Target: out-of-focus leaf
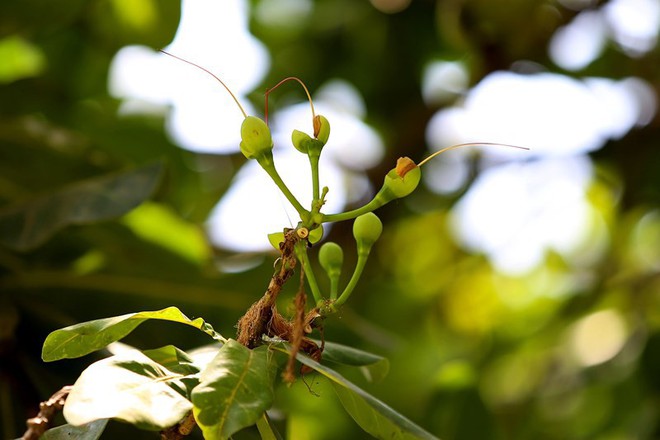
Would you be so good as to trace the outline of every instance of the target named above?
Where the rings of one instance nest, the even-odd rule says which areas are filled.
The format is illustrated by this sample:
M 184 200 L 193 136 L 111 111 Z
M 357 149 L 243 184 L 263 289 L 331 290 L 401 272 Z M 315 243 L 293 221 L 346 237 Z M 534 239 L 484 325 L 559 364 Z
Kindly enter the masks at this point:
M 208 259 L 211 253 L 210 247 L 200 226 L 184 220 L 170 209 L 162 205 L 146 202 L 131 212 L 122 221 L 129 226 L 133 232 L 146 240 L 157 244 L 194 263 L 200 263 Z
M 380 439 L 400 439 L 411 440 L 415 439 L 430 440 L 438 439 L 387 405 L 346 379 L 338 373 L 302 354 L 297 354 L 297 360 L 306 365 L 330 379 L 344 407 L 361 428 L 373 436 Z
M 102 419 L 116 418 L 141 427 L 151 429 L 163 429 L 178 423 L 192 408 L 192 403 L 182 395 L 186 388 L 181 381 L 185 376 L 170 371 L 136 350 L 131 350 L 94 363 L 85 369 L 74 385 L 67 399 L 63 412 L 68 423 L 78 426 Z
M 81 426 L 74 426 L 67 424 L 50 429 L 44 433 L 40 440 L 98 440 L 105 429 L 108 419 L 100 419 Z
M 368 380 L 377 382 L 383 379 L 389 371 L 389 361 L 383 357 L 351 347 L 336 343 L 326 341 L 323 356 L 324 360 L 346 365 L 360 367 Z
M 226 439 L 241 429 L 253 425 L 271 405 L 273 400 L 273 382 L 275 363 L 271 361 L 266 345 L 253 350 L 248 349 L 234 340 L 229 340 L 219 351 L 217 355 L 201 374 L 200 383 L 193 391 L 192 396 L 195 418 L 207 440 Z
M 283 440 L 280 434 L 272 423 L 266 412 L 264 412 L 261 417 L 256 421 L 257 428 L 262 440 Z
M 42 52 L 39 48 L 28 41 L 18 36 L 10 36 L 0 40 L 0 57 L 3 61 L 0 65 L 0 83 L 8 83 L 22 78 L 39 75 L 43 70 L 45 66 L 45 58 Z
M 59 230 L 69 225 L 94 223 L 119 217 L 136 207 L 150 196 L 154 190 L 161 174 L 162 164 L 157 163 L 126 172 L 83 181 L 27 202 L 11 206 L 0 211 L 0 242 L 13 249 L 20 251 L 26 251 L 34 248 L 43 243 Z
M 220 340 L 224 339 L 212 327 L 201 318 L 191 320 L 175 307 L 169 307 L 161 310 L 140 312 L 86 322 L 78 324 L 54 331 L 47 336 L 42 351 L 42 359 L 47 362 L 67 358 L 76 358 L 90 353 L 105 347 L 110 343 L 118 341 L 127 335 L 143 322 L 153 319 L 177 322 L 195 327 L 208 334 L 215 339 Z

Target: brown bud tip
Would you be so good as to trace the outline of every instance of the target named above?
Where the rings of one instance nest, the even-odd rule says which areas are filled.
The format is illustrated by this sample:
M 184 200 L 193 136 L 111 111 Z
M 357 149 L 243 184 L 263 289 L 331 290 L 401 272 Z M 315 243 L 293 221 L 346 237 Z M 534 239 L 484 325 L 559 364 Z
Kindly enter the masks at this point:
M 407 157 L 400 157 L 397 161 L 396 167 L 395 169 L 398 176 L 402 178 L 410 171 L 415 168 L 418 168 L 414 161 Z

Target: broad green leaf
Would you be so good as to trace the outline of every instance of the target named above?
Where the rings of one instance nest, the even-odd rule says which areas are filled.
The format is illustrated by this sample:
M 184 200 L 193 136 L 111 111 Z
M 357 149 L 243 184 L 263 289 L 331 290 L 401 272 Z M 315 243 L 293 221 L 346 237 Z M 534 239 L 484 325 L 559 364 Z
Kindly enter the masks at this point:
M 360 367 L 362 371 L 368 380 L 377 382 L 383 379 L 389 371 L 389 362 L 386 358 L 348 346 L 331 342 L 325 342 L 323 356 L 323 360 L 330 361 L 336 363 L 353 366 Z
M 437 438 L 423 429 L 384 403 L 346 379 L 338 373 L 302 354 L 298 354 L 296 358 L 301 362 L 330 379 L 344 407 L 351 416 L 366 432 L 379 439 L 394 439 L 411 440 L 415 439 L 428 440 L 437 440 Z
M 100 419 L 81 426 L 73 426 L 69 424 L 63 425 L 47 430 L 40 439 L 43 440 L 95 440 L 99 439 L 107 424 L 108 419 Z
M 219 351 L 217 355 L 201 374 L 200 383 L 192 392 L 195 419 L 202 430 L 206 440 L 227 439 L 236 432 L 257 422 L 264 412 L 271 406 L 273 399 L 273 383 L 275 363 L 271 362 L 267 346 L 263 346 L 253 350 L 248 349 L 234 340 L 229 340 Z
M 15 250 L 26 251 L 35 248 L 47 240 L 59 230 L 69 225 L 80 224 L 87 224 L 116 218 L 127 213 L 148 198 L 154 190 L 161 174 L 162 168 L 160 162 L 126 172 L 83 181 L 23 203 L 11 206 L 0 211 L 0 242 Z
M 217 340 L 224 339 L 212 327 L 201 318 L 191 320 L 187 317 L 176 307 L 170 307 L 157 311 L 147 311 L 123 315 L 115 317 L 96 320 L 78 324 L 54 331 L 47 336 L 42 351 L 42 359 L 47 362 L 67 358 L 74 358 L 82 356 L 103 348 L 111 343 L 121 339 L 130 333 L 143 322 L 153 319 L 177 322 L 195 327 L 201 330 Z
M 163 429 L 178 423 L 192 408 L 192 403 L 181 394 L 185 392 L 185 387 L 181 380 L 187 376 L 172 372 L 152 360 L 137 350 L 132 350 L 107 358 L 92 364 L 80 375 L 68 397 L 63 412 L 65 418 L 70 425 L 78 426 L 102 419 L 116 418 L 146 429 Z

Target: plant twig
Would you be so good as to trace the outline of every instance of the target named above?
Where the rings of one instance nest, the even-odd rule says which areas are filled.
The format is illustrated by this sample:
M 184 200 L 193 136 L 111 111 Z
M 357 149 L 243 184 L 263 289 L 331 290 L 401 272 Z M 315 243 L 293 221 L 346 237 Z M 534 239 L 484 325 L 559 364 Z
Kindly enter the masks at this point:
M 40 410 L 36 417 L 28 419 L 26 423 L 28 428 L 26 432 L 22 435 L 22 440 L 37 440 L 50 428 L 56 414 L 63 409 L 65 401 L 72 389 L 72 386 L 64 386 L 64 387 L 52 395 L 47 401 L 41 402 L 39 406 Z
M 300 275 L 300 284 L 299 289 L 295 298 L 295 313 L 289 341 L 291 345 L 291 349 L 289 358 L 283 376 L 284 381 L 288 383 L 293 383 L 295 380 L 295 375 L 294 370 L 295 366 L 296 356 L 301 347 L 304 334 L 306 295 L 304 289 L 304 270 L 301 268 Z
M 263 336 L 282 339 L 290 343 L 294 351 L 288 365 L 293 365 L 296 353 L 302 351 L 318 361 L 322 358 L 323 345 L 320 349 L 317 344 L 305 335 L 311 333 L 314 328 L 320 328 L 319 318 L 322 318 L 317 306 L 305 313 L 306 296 L 303 282 L 305 274 L 302 268 L 300 273 L 301 281 L 300 288 L 295 300 L 296 314 L 292 322 L 286 319 L 277 311 L 276 300 L 283 286 L 293 274 L 297 262 L 295 249 L 301 240 L 307 239 L 299 234 L 297 229 L 286 229 L 284 235 L 284 241 L 280 245 L 281 256 L 279 260 L 280 268 L 273 274 L 268 287 L 261 299 L 254 303 L 238 321 L 237 341 L 248 348 L 254 348 L 261 344 Z M 293 382 L 294 376 L 289 366 L 284 374 L 285 381 Z
M 181 440 L 185 437 L 191 434 L 196 425 L 196 422 L 192 410 L 184 419 L 177 424 L 160 432 L 161 440 Z
M 285 231 L 285 241 L 281 244 L 281 248 L 280 269 L 273 275 L 266 291 L 262 298 L 255 302 L 241 318 L 238 323 L 237 341 L 248 348 L 253 348 L 260 344 L 262 339 L 262 334 L 270 334 L 269 327 L 279 323 L 279 317 L 274 315 L 277 297 L 286 281 L 292 276 L 296 263 L 294 247 L 298 239 L 297 235 L 294 229 Z

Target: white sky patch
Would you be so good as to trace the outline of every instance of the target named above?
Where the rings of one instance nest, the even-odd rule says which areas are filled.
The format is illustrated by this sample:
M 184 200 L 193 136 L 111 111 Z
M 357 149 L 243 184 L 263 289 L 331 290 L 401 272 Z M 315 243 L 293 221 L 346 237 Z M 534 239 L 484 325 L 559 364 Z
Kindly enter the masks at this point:
M 633 57 L 642 56 L 650 51 L 656 46 L 660 27 L 660 0 L 613 0 L 605 3 L 602 7 L 581 12 L 567 25 L 557 30 L 550 43 L 549 50 L 550 56 L 557 65 L 568 70 L 579 70 L 587 66 L 601 55 L 608 40 L 612 40 L 627 55 Z
M 457 143 L 492 142 L 528 147 L 529 153 L 505 147 L 481 147 L 482 155 L 479 165 L 484 170 L 455 208 L 453 213 L 455 237 L 468 249 L 485 253 L 499 270 L 513 274 L 523 273 L 542 263 L 548 249 L 552 249 L 569 258 L 580 254 L 580 246 L 593 254 L 589 258 L 598 258 L 607 241 L 600 219 L 587 200 L 586 191 L 591 174 L 590 162 L 586 154 L 600 148 L 609 140 L 622 138 L 632 129 L 649 123 L 657 111 L 657 98 L 652 87 L 640 78 L 609 79 L 605 78 L 587 78 L 580 80 L 553 73 L 518 74 L 511 72 L 494 72 L 477 84 L 458 105 L 438 111 L 428 123 L 426 136 L 432 152 Z M 660 0 L 613 0 L 600 9 L 580 13 L 572 23 L 557 32 L 550 45 L 550 53 L 557 65 L 574 70 L 584 68 L 601 54 L 607 38 L 614 39 L 627 53 L 635 55 L 649 50 L 656 44 L 660 12 Z M 429 164 L 423 180 L 432 191 L 450 193 L 462 188 L 468 180 L 467 161 L 474 148 L 453 151 Z M 510 162 L 534 160 L 524 165 Z M 590 246 L 584 244 L 587 239 L 597 242 Z
M 577 250 L 591 223 L 590 208 L 586 198 L 586 191 L 592 172 L 589 160 L 584 155 L 568 158 L 557 158 L 525 163 L 512 163 L 488 169 L 481 173 L 468 192 L 456 205 L 452 214 L 452 222 L 454 233 L 462 245 L 473 251 L 485 253 L 497 269 L 505 273 L 520 274 L 532 269 L 542 262 L 547 250 L 552 249 L 565 256 Z
M 232 153 L 238 151 L 240 139 L 240 127 L 243 117 L 236 104 L 221 84 L 205 72 L 144 47 L 128 46 L 119 51 L 112 63 L 110 71 L 109 88 L 112 95 L 126 100 L 121 111 L 145 113 L 157 111 L 162 113 L 166 110 L 154 106 L 171 106 L 172 110 L 167 117 L 166 130 L 176 144 L 194 151 L 216 153 Z M 222 79 L 237 97 L 248 113 L 255 114 L 245 97 L 246 93 L 251 92 L 264 77 L 268 68 L 268 55 L 264 46 L 247 31 L 247 2 L 243 0 L 183 0 L 180 24 L 173 42 L 164 50 L 204 67 Z
M 586 153 L 600 148 L 607 139 L 620 136 L 635 126 L 641 103 L 638 95 L 622 82 L 603 78 L 592 78 L 585 81 L 576 80 L 563 75 L 548 73 L 522 75 L 511 72 L 498 71 L 487 76 L 469 92 L 462 106 L 440 111 L 432 119 L 427 128 L 427 139 L 434 150 L 457 143 L 484 141 L 524 146 L 531 149 L 530 154 L 520 155 L 517 150 L 488 148 L 483 152 L 500 157 L 527 159 L 531 157 L 547 157 Z
M 658 34 L 660 27 L 660 0 L 610 0 L 603 8 L 604 14 L 611 28 L 612 37 L 629 56 L 640 56 L 652 50 L 657 43 Z
M 602 53 L 607 40 L 607 27 L 602 14 L 598 11 L 586 11 L 578 14 L 571 23 L 557 30 L 550 41 L 549 50 L 550 55 L 554 62 L 561 67 L 568 70 L 579 70 L 586 67 Z
M 422 97 L 427 105 L 436 105 L 445 103 L 466 91 L 469 83 L 469 75 L 463 63 L 452 61 L 435 61 L 428 64 L 424 69 L 422 76 Z

